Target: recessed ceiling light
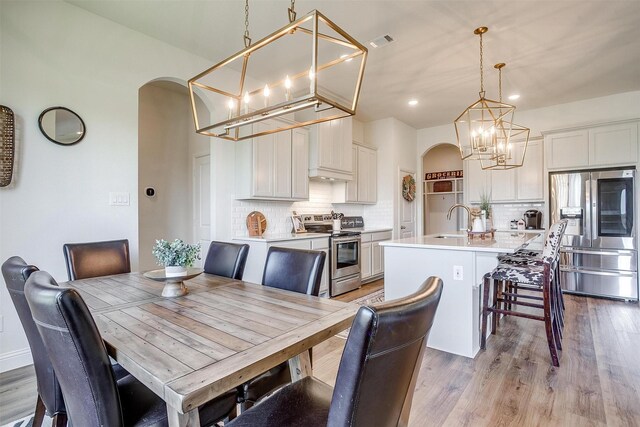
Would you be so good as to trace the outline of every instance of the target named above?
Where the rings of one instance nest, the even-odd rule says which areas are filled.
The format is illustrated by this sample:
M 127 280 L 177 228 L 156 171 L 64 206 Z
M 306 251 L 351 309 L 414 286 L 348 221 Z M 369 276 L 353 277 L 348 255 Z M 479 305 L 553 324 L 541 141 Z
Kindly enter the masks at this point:
M 508 97 L 509 100 L 516 100 L 520 98 L 520 95 L 518 94 L 513 94 Z
M 349 55 L 346 54 L 344 54 L 340 56 L 341 59 L 345 58 Z M 352 58 L 350 58 L 345 61 L 346 62 L 350 62 L 354 59 Z
M 408 105 L 412 106 L 416 106 L 418 104 L 418 100 L 414 99 L 412 99 L 408 101 Z

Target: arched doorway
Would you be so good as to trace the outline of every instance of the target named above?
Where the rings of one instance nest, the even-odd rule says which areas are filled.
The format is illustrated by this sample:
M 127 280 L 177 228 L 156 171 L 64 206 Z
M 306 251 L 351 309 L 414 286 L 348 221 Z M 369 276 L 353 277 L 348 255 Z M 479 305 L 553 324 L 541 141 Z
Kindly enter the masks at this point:
M 452 220 L 446 220 L 447 213 L 452 204 L 463 203 L 463 179 L 447 179 L 436 183 L 432 181 L 425 181 L 423 188 L 423 226 L 424 234 L 430 234 L 456 231 L 465 226 L 459 209 L 455 210 Z M 423 180 L 426 173 L 451 171 L 464 169 L 458 146 L 448 143 L 442 143 L 433 146 L 422 156 L 423 174 Z
M 139 269 L 144 270 L 158 268 L 151 251 L 157 239 L 171 240 L 178 238 L 191 242 L 210 240 L 209 226 L 210 222 L 210 190 L 209 160 L 210 142 L 209 138 L 195 133 L 188 89 L 184 82 L 177 82 L 173 79 L 158 79 L 143 85 L 139 90 L 138 163 L 138 197 Z

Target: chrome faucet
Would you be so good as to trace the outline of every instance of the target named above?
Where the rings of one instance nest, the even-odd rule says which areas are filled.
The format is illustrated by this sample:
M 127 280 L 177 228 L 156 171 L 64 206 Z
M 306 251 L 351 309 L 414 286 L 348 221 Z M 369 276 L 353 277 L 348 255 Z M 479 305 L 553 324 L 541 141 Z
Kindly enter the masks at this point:
M 453 204 L 455 205 L 451 206 L 448 212 L 447 216 L 447 220 L 451 220 L 451 215 L 454 209 L 457 208 L 463 208 L 467 211 L 468 215 L 467 232 L 471 231 L 472 221 L 472 217 L 470 209 L 466 206 L 462 204 Z

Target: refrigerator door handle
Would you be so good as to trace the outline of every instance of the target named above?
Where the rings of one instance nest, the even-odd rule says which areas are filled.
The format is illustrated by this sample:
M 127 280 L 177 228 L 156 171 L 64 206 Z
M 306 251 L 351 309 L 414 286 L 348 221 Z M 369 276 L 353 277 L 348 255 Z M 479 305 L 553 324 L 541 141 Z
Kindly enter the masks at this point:
M 584 210 L 585 220 L 584 229 L 583 227 L 585 237 L 589 247 L 593 246 L 592 245 L 592 240 L 596 235 L 592 236 L 592 222 L 593 218 L 591 204 L 592 183 L 591 179 L 585 179 L 585 203 Z
M 587 250 L 567 248 L 562 248 L 562 252 L 576 254 L 577 254 L 608 256 L 632 255 L 636 251 L 626 250 L 621 250 L 611 249 L 613 250 L 600 251 L 587 249 Z
M 599 216 L 598 211 L 597 203 L 598 199 L 597 192 L 598 179 L 590 179 L 590 185 L 589 202 L 590 204 L 589 209 L 591 213 L 590 223 L 590 227 L 592 246 L 593 247 L 593 242 L 599 238 L 597 225 Z
M 611 276 L 628 277 L 632 277 L 636 275 L 636 272 L 616 271 L 591 270 L 572 267 L 566 267 L 562 266 L 560 270 L 563 272 L 571 272 L 583 274 L 602 276 Z

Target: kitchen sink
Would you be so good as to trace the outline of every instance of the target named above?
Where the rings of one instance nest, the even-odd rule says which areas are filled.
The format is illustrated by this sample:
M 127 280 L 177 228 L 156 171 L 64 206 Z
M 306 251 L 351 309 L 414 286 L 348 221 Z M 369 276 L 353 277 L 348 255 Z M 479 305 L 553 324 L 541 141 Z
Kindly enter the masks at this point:
M 442 235 L 433 236 L 434 238 L 443 239 L 451 239 L 460 238 L 464 238 L 465 236 L 457 234 L 440 234 Z

